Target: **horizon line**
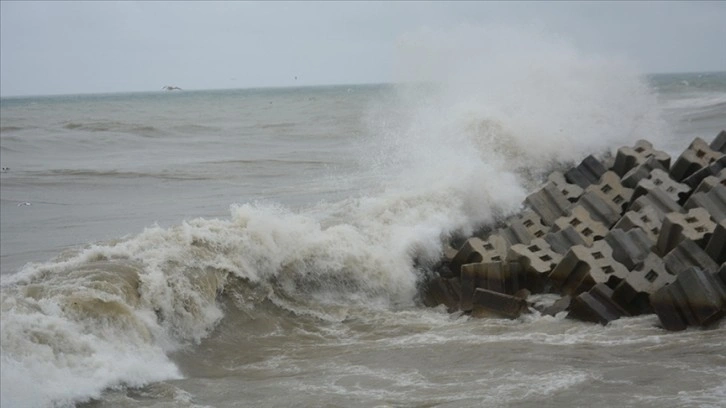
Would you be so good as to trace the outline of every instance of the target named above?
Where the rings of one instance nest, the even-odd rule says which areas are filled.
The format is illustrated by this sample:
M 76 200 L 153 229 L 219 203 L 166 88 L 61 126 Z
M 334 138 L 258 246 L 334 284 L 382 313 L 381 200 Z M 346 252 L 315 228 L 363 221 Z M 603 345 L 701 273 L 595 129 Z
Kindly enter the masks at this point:
M 30 94 L 0 95 L 0 99 L 11 99 L 49 97 L 61 97 L 103 95 L 127 94 L 138 93 L 167 93 L 172 92 L 176 93 L 233 90 L 248 90 L 309 88 L 318 87 L 355 86 L 360 86 L 408 84 L 412 82 L 363 82 L 359 83 L 338 83 L 316 84 L 294 85 L 277 85 L 218 88 L 185 88 L 175 91 L 153 89 L 118 91 L 98 91 L 71 93 Z M 655 72 L 641 74 L 645 76 L 668 75 L 681 75 L 704 74 L 726 73 L 726 69 L 722 71 L 693 71 L 671 72 Z

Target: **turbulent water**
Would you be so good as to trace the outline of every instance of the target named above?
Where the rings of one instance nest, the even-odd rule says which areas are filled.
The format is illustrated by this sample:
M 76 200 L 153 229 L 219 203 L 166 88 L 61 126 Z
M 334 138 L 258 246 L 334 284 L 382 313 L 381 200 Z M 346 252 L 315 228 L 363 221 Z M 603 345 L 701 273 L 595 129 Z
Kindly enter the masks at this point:
M 633 68 L 555 46 L 534 52 L 535 62 L 526 64 L 506 53 L 489 55 L 506 68 L 489 69 L 484 59 L 454 73 L 437 66 L 404 84 L 9 98 L 1 100 L 1 269 L 2 273 L 1 382 L 2 407 L 76 406 L 94 407 L 467 406 L 723 406 L 726 396 L 726 325 L 671 334 L 659 328 L 655 316 L 624 318 L 603 327 L 534 313 L 517 320 L 476 319 L 418 305 L 417 286 L 447 240 L 521 210 L 521 202 L 550 169 L 645 138 L 674 155 L 697 135 L 709 141 L 726 125 L 726 73 L 642 75 Z M 419 66 L 416 40 L 407 45 L 412 66 Z M 532 300 L 544 303 L 554 300 L 542 295 Z

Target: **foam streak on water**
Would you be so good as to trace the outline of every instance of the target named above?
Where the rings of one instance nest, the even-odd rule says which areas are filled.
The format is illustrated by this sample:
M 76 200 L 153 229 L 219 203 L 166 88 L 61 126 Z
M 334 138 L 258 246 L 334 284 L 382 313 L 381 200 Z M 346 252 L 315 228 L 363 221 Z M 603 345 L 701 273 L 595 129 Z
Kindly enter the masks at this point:
M 562 404 L 599 406 L 621 394 L 647 405 L 664 394 L 666 407 L 688 402 L 709 405 L 724 393 L 724 327 L 668 335 L 655 326 L 654 316 L 622 320 L 603 328 L 535 314 L 515 321 L 475 320 L 417 307 L 417 286 L 447 240 L 520 211 L 523 198 L 552 166 L 607 152 L 641 138 L 672 146 L 681 142 L 660 109 L 691 109 L 663 90 L 659 93 L 628 62 L 584 53 L 546 33 L 502 27 L 465 27 L 449 32 L 418 31 L 400 39 L 399 86 L 358 87 L 139 94 L 3 101 L 1 156 L 13 171 L 3 174 L 3 263 L 71 247 L 51 260 L 2 271 L 2 406 L 63 406 L 93 399 L 92 406 L 230 406 L 240 402 L 256 406 L 313 405 L 477 406 Z M 664 371 L 687 369 L 689 380 L 679 384 Z M 704 129 L 719 126 L 723 116 L 709 114 Z M 127 235 L 129 226 L 141 222 L 149 228 Z M 33 205 L 18 208 L 20 199 Z

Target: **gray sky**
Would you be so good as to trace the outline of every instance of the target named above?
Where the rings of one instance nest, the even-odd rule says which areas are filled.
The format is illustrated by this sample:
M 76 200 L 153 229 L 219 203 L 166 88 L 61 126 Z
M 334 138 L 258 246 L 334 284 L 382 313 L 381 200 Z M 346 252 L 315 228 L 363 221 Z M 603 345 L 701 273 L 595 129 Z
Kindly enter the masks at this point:
M 167 84 L 189 89 L 205 89 L 355 83 L 394 82 L 395 65 L 401 51 L 401 38 L 423 29 L 443 33 L 463 25 L 475 27 L 493 25 L 539 28 L 568 42 L 582 52 L 628 59 L 648 73 L 664 72 L 726 71 L 726 2 L 619 2 L 613 3 L 577 2 L 546 3 L 448 2 L 154 2 L 0 2 L 0 92 L 1 96 L 139 91 L 156 90 Z M 496 39 L 506 46 L 507 38 Z

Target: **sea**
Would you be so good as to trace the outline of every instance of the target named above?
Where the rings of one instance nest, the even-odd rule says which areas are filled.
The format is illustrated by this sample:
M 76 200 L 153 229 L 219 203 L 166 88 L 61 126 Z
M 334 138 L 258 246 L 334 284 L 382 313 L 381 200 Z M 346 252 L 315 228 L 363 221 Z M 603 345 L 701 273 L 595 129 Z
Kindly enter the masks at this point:
M 598 63 L 570 70 L 563 64 L 542 67 L 534 63 L 510 76 L 456 77 L 450 81 L 248 89 L 163 91 L 1 98 L 0 103 L 0 172 L 1 407 L 17 407 L 659 407 L 726 407 L 726 323 L 672 333 L 661 329 L 656 315 L 622 318 L 603 326 L 533 312 L 516 319 L 477 318 L 422 306 L 419 291 L 448 244 L 521 212 L 523 199 L 543 182 L 549 172 L 576 164 L 590 153 L 603 159 L 643 138 L 675 157 L 697 136 L 709 142 L 726 126 L 726 73 L 648 74 Z M 543 305 L 555 301 L 554 295 L 533 295 L 530 300 Z

